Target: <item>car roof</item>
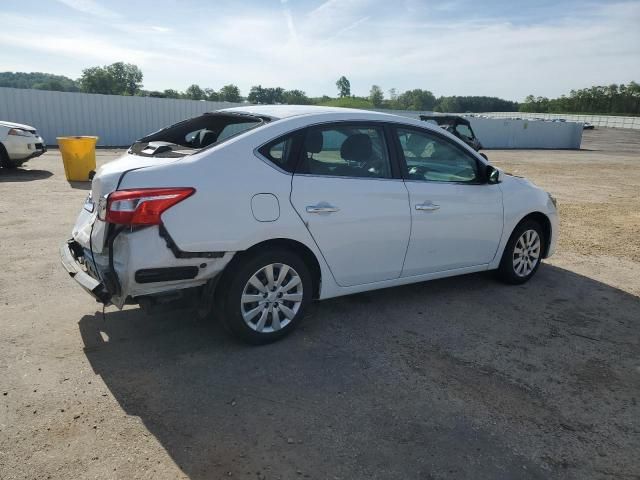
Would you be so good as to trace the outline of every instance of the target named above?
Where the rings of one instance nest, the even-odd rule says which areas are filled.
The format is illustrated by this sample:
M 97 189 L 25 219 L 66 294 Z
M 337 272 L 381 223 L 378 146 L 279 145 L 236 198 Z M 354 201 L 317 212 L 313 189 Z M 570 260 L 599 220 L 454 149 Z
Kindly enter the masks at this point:
M 272 120 L 271 124 L 281 123 L 277 120 L 294 120 L 302 117 L 310 123 L 328 121 L 383 121 L 415 126 L 451 136 L 457 141 L 463 143 L 454 136 L 449 134 L 438 126 L 419 119 L 380 111 L 337 107 L 298 105 L 247 105 L 247 106 L 227 108 L 212 112 L 212 114 L 229 113 L 233 114 L 252 115 L 262 117 L 268 117 Z M 448 116 L 460 118 L 462 124 L 468 120 L 455 116 Z
M 298 105 L 249 105 L 251 106 L 236 107 L 219 110 L 217 112 L 225 113 L 226 112 L 247 114 L 270 117 L 274 119 L 282 119 L 296 116 L 309 115 L 336 114 L 352 114 L 356 116 L 368 115 L 381 116 L 390 116 L 390 114 L 367 110 L 337 107 Z
M 211 113 L 226 113 L 246 115 L 253 115 L 261 117 L 270 117 L 272 121 L 268 123 L 266 128 L 274 127 L 282 122 L 295 122 L 299 120 L 299 127 L 309 124 L 338 121 L 379 121 L 400 124 L 417 127 L 423 129 L 430 130 L 439 135 L 444 135 L 468 150 L 477 155 L 475 151 L 466 143 L 437 125 L 415 118 L 385 112 L 370 110 L 335 107 L 296 105 L 248 105 L 246 106 L 223 109 Z
M 271 125 L 280 121 L 303 119 L 309 123 L 331 121 L 382 121 L 412 125 L 439 131 L 440 127 L 428 123 L 415 118 L 379 111 L 337 107 L 294 105 L 253 105 L 249 106 L 237 107 L 219 110 L 213 113 L 251 115 L 262 117 L 268 117 L 272 120 Z

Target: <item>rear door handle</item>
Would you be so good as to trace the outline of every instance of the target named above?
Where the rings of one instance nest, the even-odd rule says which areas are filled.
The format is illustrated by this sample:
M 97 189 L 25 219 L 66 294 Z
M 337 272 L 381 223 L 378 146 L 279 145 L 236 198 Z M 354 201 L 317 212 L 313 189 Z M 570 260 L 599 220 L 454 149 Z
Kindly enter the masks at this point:
M 319 205 L 307 206 L 305 210 L 309 213 L 317 213 L 315 214 L 324 213 L 334 213 L 339 211 L 340 209 L 337 207 L 327 204 L 317 204 Z
M 439 209 L 440 205 L 435 204 L 431 202 L 426 202 L 422 204 L 417 204 L 415 205 L 415 209 L 421 211 L 435 211 Z

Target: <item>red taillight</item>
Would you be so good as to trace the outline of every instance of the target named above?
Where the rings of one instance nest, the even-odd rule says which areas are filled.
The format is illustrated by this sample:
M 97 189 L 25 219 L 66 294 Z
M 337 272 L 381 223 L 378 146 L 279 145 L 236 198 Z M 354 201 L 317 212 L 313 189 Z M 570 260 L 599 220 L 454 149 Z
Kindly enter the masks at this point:
M 168 209 L 196 192 L 194 188 L 154 188 L 152 189 L 141 189 L 116 191 L 108 195 L 105 221 L 110 223 L 132 225 L 157 225 L 161 223 L 161 214 Z

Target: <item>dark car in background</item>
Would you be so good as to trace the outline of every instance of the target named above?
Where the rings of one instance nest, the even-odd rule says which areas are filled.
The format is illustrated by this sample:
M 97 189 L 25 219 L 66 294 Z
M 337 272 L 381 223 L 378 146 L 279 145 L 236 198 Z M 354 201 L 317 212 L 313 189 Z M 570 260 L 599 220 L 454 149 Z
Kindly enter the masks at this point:
M 470 124 L 469 120 L 463 117 L 455 115 L 443 115 L 434 114 L 430 115 L 420 115 L 421 120 L 436 124 L 454 135 L 467 144 L 472 148 L 477 151 L 483 148 L 482 145 L 476 136 Z

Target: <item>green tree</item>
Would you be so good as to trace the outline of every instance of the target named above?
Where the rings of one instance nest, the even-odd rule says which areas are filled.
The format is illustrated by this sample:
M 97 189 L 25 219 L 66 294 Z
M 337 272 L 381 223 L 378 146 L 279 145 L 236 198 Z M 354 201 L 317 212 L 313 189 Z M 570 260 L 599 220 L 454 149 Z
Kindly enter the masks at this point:
M 247 99 L 249 102 L 259 104 L 279 104 L 288 103 L 285 99 L 284 94 L 286 93 L 284 89 L 280 87 L 263 87 L 260 85 L 252 86 Z M 287 92 L 290 100 L 295 96 L 301 94 L 304 96 L 304 92 L 298 90 Z
M 280 87 L 276 87 L 274 88 L 269 88 L 265 89 L 267 94 L 267 99 L 269 104 L 280 104 L 284 103 L 283 97 L 284 89 Z
M 374 107 L 368 98 L 356 97 L 349 97 L 344 97 L 325 100 L 318 103 L 321 105 L 334 107 L 355 108 L 370 109 Z
M 196 100 L 200 100 L 204 99 L 205 95 L 205 93 L 200 86 L 196 84 L 192 84 L 186 89 L 185 93 L 185 97 L 189 99 Z
M 75 92 L 80 90 L 80 86 L 76 81 L 64 76 L 38 72 L 0 72 L 0 87 L 6 87 L 28 89 L 63 91 Z
M 181 93 L 176 90 L 172 89 L 168 89 L 164 90 L 163 94 L 165 98 L 171 98 L 176 99 L 181 97 Z
M 374 107 L 378 107 L 382 106 L 384 99 L 384 94 L 381 88 L 377 85 L 373 85 L 371 88 L 369 96 L 369 100 L 370 100 Z
M 436 99 L 432 92 L 427 90 L 415 89 L 414 90 L 410 90 L 398 95 L 397 99 L 398 107 L 407 110 L 432 110 L 436 104 Z
M 252 86 L 248 95 L 247 99 L 250 103 L 257 104 L 266 104 L 266 96 L 265 89 L 260 85 L 256 86 Z
M 439 97 L 436 102 L 434 111 L 459 113 L 472 112 L 511 111 L 517 111 L 518 107 L 518 103 L 496 97 L 478 96 L 453 96 L 449 97 Z
M 339 97 L 348 97 L 351 95 L 350 88 L 350 83 L 348 79 L 344 76 L 342 76 L 336 81 L 336 85 L 338 89 L 339 95 Z
M 118 94 L 115 90 L 115 85 L 113 79 L 103 67 L 91 67 L 83 70 L 82 75 L 79 81 L 83 92 L 91 93 L 112 94 Z
M 306 105 L 311 103 L 310 99 L 306 95 L 304 91 L 296 89 L 291 90 L 285 90 L 282 94 L 282 101 L 284 104 L 297 105 Z
M 101 67 L 91 67 L 83 70 L 82 75 L 79 82 L 83 91 L 89 93 L 97 93 L 117 95 L 134 95 L 140 90 L 143 77 L 142 73 L 138 67 L 132 64 L 126 64 L 122 62 L 117 62 L 113 64 Z
M 204 91 L 205 99 L 209 101 L 217 101 L 219 100 L 219 96 L 218 92 L 217 92 L 211 88 L 205 88 Z
M 572 113 L 613 114 L 640 114 L 640 91 L 637 83 L 632 81 L 628 84 L 612 84 L 605 86 L 597 86 L 576 90 L 571 90 L 568 96 L 562 95 L 557 98 L 536 97 L 529 95 L 519 107 L 520 111 L 539 113 Z
M 116 91 L 120 94 L 129 95 L 135 95 L 138 90 L 142 87 L 142 83 L 143 75 L 140 69 L 136 65 L 122 62 L 117 62 L 105 67 L 106 71 L 110 75 L 114 82 L 116 87 Z
M 241 101 L 242 99 L 239 88 L 233 84 L 229 84 L 222 87 L 219 92 L 219 101 L 235 102 L 236 103 Z

